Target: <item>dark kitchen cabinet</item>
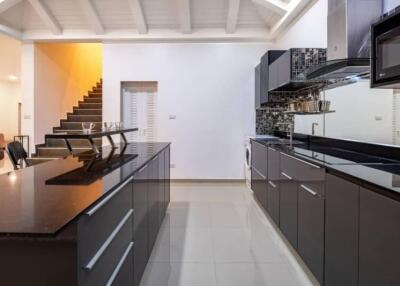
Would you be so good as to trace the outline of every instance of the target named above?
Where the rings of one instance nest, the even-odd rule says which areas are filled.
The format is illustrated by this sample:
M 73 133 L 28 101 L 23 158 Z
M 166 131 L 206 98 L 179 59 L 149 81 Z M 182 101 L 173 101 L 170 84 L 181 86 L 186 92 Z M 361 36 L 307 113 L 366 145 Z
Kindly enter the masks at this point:
M 327 173 L 326 182 L 325 215 L 325 285 L 330 286 L 340 285 L 345 286 L 354 286 L 358 285 L 358 235 L 359 229 L 358 225 L 359 217 L 359 206 L 360 188 L 359 186 L 341 178 L 328 174 Z M 367 285 L 363 283 L 359 285 Z
M 298 226 L 297 222 L 298 198 L 298 185 L 295 179 L 295 174 L 293 170 L 291 170 L 291 166 L 294 159 L 281 155 L 280 158 L 280 222 L 280 228 L 282 232 L 295 249 L 297 249 L 297 244 Z
M 136 172 L 133 178 L 133 207 L 134 205 L 133 226 L 134 250 L 133 249 L 134 271 L 134 285 L 139 286 L 143 274 L 156 240 L 170 200 L 170 173 L 169 169 L 170 155 L 170 149 L 168 148 L 161 152 L 149 162 Z
M 251 172 L 251 189 L 253 190 L 254 194 L 254 195 L 258 201 L 265 210 L 267 209 L 267 180 L 265 176 L 261 174 L 258 170 L 252 167 Z
M 269 214 L 276 224 L 279 226 L 279 222 L 280 192 L 279 175 L 280 169 L 279 167 L 280 163 L 279 152 L 271 147 L 268 147 L 268 174 L 267 179 L 268 177 L 267 202 L 267 210 Z
M 260 63 L 255 69 L 255 108 L 256 110 L 260 108 L 261 106 L 261 80 Z
M 298 252 L 319 282 L 321 284 L 323 284 L 324 264 L 324 220 L 325 204 L 324 200 L 325 192 L 325 170 L 317 166 L 297 159 L 293 165 L 297 170 L 296 174 L 299 185 L 298 190 Z
M 134 285 L 137 286 L 140 284 L 140 280 L 142 276 L 146 266 L 149 258 L 148 239 L 148 230 L 149 226 L 148 217 L 148 171 L 149 173 L 148 165 L 144 165 L 134 176 L 134 192 L 133 190 L 134 212 L 133 220 L 134 230 L 133 234 L 134 238 Z
M 255 95 L 256 97 L 255 102 L 255 106 L 257 110 L 260 106 L 269 102 L 269 93 L 268 95 L 269 87 L 269 66 L 278 58 L 284 53 L 284 51 L 278 50 L 270 50 L 263 55 L 261 59 L 260 63 L 255 69 L 255 85 L 256 83 L 255 91 Z
M 267 210 L 267 191 L 268 161 L 268 152 L 267 147 L 259 143 L 252 141 L 251 144 L 252 151 L 251 154 L 251 188 L 253 191 L 256 198 L 264 209 Z
M 400 255 L 400 203 L 396 201 L 369 190 L 361 188 L 360 193 L 360 224 L 359 229 L 360 233 L 359 244 L 359 285 L 365 286 L 374 285 L 386 286 L 399 285 L 400 278 L 400 274 L 398 262 Z
M 273 63 L 269 65 L 269 80 L 268 91 L 294 91 L 305 87 L 312 84 L 306 81 L 305 76 L 308 69 L 314 66 L 326 61 L 326 49 L 306 48 L 293 48 L 283 52 Z

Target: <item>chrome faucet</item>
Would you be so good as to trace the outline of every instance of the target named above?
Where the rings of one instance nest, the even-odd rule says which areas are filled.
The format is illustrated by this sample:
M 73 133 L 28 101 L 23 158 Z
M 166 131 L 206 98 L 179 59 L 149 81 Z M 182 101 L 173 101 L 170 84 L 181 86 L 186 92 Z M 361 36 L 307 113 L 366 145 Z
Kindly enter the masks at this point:
M 277 123 L 277 125 L 284 125 L 288 126 L 289 130 L 289 145 L 291 149 L 293 146 L 293 139 L 294 127 L 294 123 L 289 123 L 279 122 L 281 123 Z
M 315 133 L 315 126 L 318 126 L 318 123 L 314 122 L 312 124 L 312 134 L 314 137 Z

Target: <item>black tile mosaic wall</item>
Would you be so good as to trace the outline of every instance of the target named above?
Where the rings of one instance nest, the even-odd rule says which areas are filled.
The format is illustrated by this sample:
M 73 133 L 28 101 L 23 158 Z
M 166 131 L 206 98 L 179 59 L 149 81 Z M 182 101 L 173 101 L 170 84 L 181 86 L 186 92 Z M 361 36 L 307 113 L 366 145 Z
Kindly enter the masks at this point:
M 290 124 L 294 124 L 294 115 L 285 113 L 289 110 L 289 102 L 295 100 L 311 98 L 317 99 L 318 93 L 309 93 L 309 91 L 297 92 L 285 92 L 277 91 L 270 93 L 270 99 L 268 105 L 256 111 L 256 134 L 259 135 L 272 134 L 274 130 L 289 132 Z M 326 61 L 326 49 L 310 48 L 291 48 L 292 60 L 292 79 L 297 80 L 304 80 L 306 73 L 310 67 L 317 65 Z
M 292 79 L 299 80 L 304 80 L 307 70 L 313 66 L 326 62 L 327 54 L 326 49 L 310 48 L 293 48 L 291 53 L 292 59 Z

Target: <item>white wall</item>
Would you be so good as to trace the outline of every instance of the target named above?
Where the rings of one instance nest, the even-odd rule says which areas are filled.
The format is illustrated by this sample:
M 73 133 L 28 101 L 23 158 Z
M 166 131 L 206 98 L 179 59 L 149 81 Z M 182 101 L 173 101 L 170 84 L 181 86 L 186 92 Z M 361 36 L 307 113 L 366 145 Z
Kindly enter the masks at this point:
M 307 47 L 310 48 L 327 48 L 327 18 L 328 0 L 317 0 L 317 2 L 307 11 L 304 14 L 299 20 L 277 39 L 276 44 L 276 48 L 280 49 L 299 48 Z
M 0 80 L 0 133 L 3 133 L 7 141 L 8 140 L 12 140 L 13 136 L 18 135 L 18 105 L 21 99 L 20 95 L 21 93 L 20 88 L 20 84 L 18 83 Z
M 393 139 L 393 91 L 389 89 L 369 89 L 369 81 L 362 81 L 357 83 L 326 91 L 325 96 L 326 100 L 331 101 L 331 110 L 335 110 L 335 113 L 330 113 L 325 115 L 325 136 L 336 138 L 344 138 L 358 140 L 366 140 L 371 142 L 391 144 Z M 316 135 L 323 135 L 323 115 L 316 115 L 314 116 L 296 116 L 295 127 L 295 131 L 299 133 L 311 134 L 311 126 L 314 121 L 319 124 L 316 128 Z
M 104 60 L 103 65 L 103 121 L 119 121 L 121 117 L 120 110 L 120 81 L 158 81 L 158 141 L 172 141 L 172 162 L 176 167 L 172 171 L 172 178 L 209 179 L 244 179 L 244 142 L 246 134 L 254 133 L 255 126 L 254 95 L 254 69 L 263 53 L 268 49 L 267 44 L 225 43 L 170 43 L 150 44 L 106 43 L 103 49 Z M 176 115 L 176 120 L 170 120 L 168 115 Z

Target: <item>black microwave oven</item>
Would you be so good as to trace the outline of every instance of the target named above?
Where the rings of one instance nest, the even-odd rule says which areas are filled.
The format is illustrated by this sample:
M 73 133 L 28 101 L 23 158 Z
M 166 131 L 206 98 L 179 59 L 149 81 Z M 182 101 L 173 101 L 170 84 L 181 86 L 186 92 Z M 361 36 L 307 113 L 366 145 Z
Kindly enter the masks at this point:
M 400 6 L 391 12 L 383 16 L 381 20 L 371 26 L 371 87 L 388 88 L 400 88 Z

